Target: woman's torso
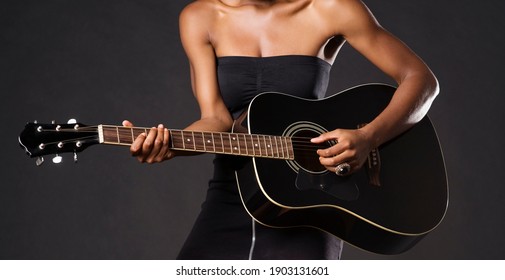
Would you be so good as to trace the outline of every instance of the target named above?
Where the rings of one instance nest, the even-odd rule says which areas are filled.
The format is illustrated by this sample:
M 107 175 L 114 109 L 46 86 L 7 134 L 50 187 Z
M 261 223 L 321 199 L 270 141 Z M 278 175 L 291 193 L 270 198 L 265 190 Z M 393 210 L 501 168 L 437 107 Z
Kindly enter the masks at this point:
M 221 57 L 217 59 L 217 66 L 218 82 L 222 98 L 233 117 L 235 118 L 244 111 L 247 106 L 256 95 L 265 92 L 279 92 L 303 98 L 312 99 L 316 99 L 324 97 L 328 84 L 331 65 L 318 57 L 298 55 L 288 55 L 284 56 L 262 57 L 253 57 L 235 56 Z M 280 113 L 283 108 L 279 108 Z

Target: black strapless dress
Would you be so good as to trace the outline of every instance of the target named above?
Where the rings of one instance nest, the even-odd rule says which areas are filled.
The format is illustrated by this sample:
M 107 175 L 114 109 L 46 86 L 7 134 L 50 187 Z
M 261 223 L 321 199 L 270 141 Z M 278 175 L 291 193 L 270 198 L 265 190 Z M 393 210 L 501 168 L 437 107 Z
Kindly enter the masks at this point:
M 309 228 L 296 228 L 282 229 L 266 227 L 254 222 L 245 210 L 241 202 L 236 183 L 234 170 L 244 158 L 224 155 L 217 155 L 214 160 L 214 177 L 210 180 L 206 198 L 195 224 L 179 254 L 177 259 L 339 259 L 343 245 L 341 240 L 320 230 Z M 315 99 L 324 97 L 327 89 L 331 65 L 317 57 L 297 55 L 288 55 L 262 58 L 235 56 L 217 58 L 218 78 L 221 95 L 234 118 L 240 115 L 254 97 L 263 92 L 279 92 L 305 98 Z

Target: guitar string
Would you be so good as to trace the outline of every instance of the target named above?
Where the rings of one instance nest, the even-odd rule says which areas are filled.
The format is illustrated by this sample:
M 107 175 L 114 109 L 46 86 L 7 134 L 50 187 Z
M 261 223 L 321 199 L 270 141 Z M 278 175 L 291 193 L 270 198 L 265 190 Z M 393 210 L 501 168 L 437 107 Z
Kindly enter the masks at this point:
M 236 133 L 228 132 L 224 132 L 229 134 L 246 135 L 253 135 L 263 137 L 263 136 L 270 137 L 279 137 L 291 139 L 294 144 L 296 142 L 305 144 L 306 143 L 312 144 L 311 142 L 310 141 L 311 137 L 308 137 L 292 136 L 293 137 L 285 136 L 272 135 L 254 134 Z M 95 132 L 98 127 L 93 127 L 89 126 L 91 127 L 85 127 L 77 129 L 79 130 L 71 129 L 60 129 L 59 131 L 55 130 L 46 129 L 42 131 L 57 132 L 73 132 L 77 133 L 80 132 L 84 133 Z M 127 129 L 144 130 L 149 130 L 149 128 L 129 128 Z M 221 133 L 219 132 L 208 132 L 204 131 L 202 132 L 198 131 L 198 134 L 203 133 Z M 200 135 L 196 135 L 195 133 L 194 137 L 199 139 L 199 140 L 203 137 Z M 130 132 L 126 132 L 124 133 L 130 136 Z M 121 129 L 124 127 L 119 127 L 117 128 Z M 120 130 L 120 135 L 122 134 Z M 313 144 L 314 145 L 317 146 L 317 144 Z M 259 141 L 262 142 L 262 140 Z M 246 141 L 249 142 L 251 141 Z
M 308 153 L 314 153 L 320 147 L 324 148 L 327 146 L 314 145 L 307 141 L 303 142 L 297 142 L 295 140 L 293 144 L 292 142 L 293 150 L 299 155 L 305 155 Z M 69 139 L 62 141 L 50 142 L 44 144 L 49 145 L 59 143 L 72 143 L 77 141 L 90 140 L 97 140 L 96 136 L 87 136 L 89 137 L 84 137 Z M 193 150 L 202 151 L 209 151 L 209 149 L 206 149 L 205 146 L 199 145 L 195 145 Z M 234 154 L 232 151 L 228 152 L 223 151 L 223 153 Z M 276 151 L 271 154 L 275 158 Z M 255 154 L 255 156 L 263 156 L 260 152 L 260 155 Z M 279 157 L 279 153 L 277 151 L 277 157 Z M 270 157 L 267 152 L 266 157 Z M 217 154 L 219 152 L 214 150 Z M 68 131 L 74 131 L 73 129 Z M 303 145 L 307 143 L 309 145 Z M 85 132 L 84 130 L 80 132 Z M 302 143 L 302 145 L 299 144 Z
M 253 155 L 249 154 L 239 154 L 229 151 L 231 152 L 226 152 L 212 151 L 215 153 L 219 153 L 233 155 L 249 155 L 255 157 L 272 158 L 285 159 L 287 159 L 282 156 L 278 154 L 272 154 L 268 155 L 262 154 L 257 154 Z M 87 137 L 75 138 L 62 141 L 50 142 L 44 144 L 47 145 L 57 145 L 57 143 L 61 143 L 65 144 L 72 143 L 76 143 L 77 141 L 92 140 L 97 140 L 96 137 L 91 136 Z M 294 148 L 296 155 L 301 156 L 313 155 L 316 156 L 316 149 L 298 149 Z M 200 150 L 198 146 L 195 150 L 196 151 L 209 151 L 202 148 Z
M 298 148 L 294 146 L 293 149 L 297 157 L 308 157 L 312 156 L 314 157 L 317 155 L 316 152 L 317 149 L 313 147 L 309 148 Z M 97 141 L 98 139 L 94 136 L 87 136 L 89 137 L 84 137 L 69 139 L 63 141 L 49 142 L 44 145 L 55 145 L 60 142 L 64 144 L 73 143 L 80 141 L 92 140 Z M 282 159 L 286 159 L 278 153 L 277 154 L 273 153 L 269 155 L 259 154 L 252 155 L 247 153 L 243 154 L 238 154 L 239 155 L 248 155 L 256 157 L 269 158 Z M 231 152 L 233 151 L 228 152 L 222 151 L 224 152 L 212 151 L 215 153 L 219 153 L 233 155 L 237 155 L 237 153 Z M 195 151 L 209 151 L 198 145 L 195 149 Z
M 285 137 L 290 139 L 292 144 L 293 150 L 300 152 L 307 151 L 312 152 L 318 149 L 329 147 L 323 144 L 310 143 L 310 137 L 300 137 L 272 136 L 275 137 Z M 97 127 L 84 127 L 76 129 L 61 129 L 58 131 L 56 130 L 46 129 L 42 131 L 59 132 L 88 133 L 96 131 Z M 52 144 L 60 142 L 66 143 L 81 140 L 93 139 L 97 137 L 94 136 L 87 137 L 70 139 L 63 141 L 58 141 L 45 144 Z M 196 150 L 209 150 L 205 149 L 205 145 L 197 144 L 194 146 Z M 123 133 L 119 132 L 119 135 L 128 136 L 126 137 L 131 138 L 131 132 L 127 132 Z M 202 135 L 194 135 L 197 142 L 202 141 Z M 144 130 L 148 128 L 132 128 L 138 130 Z M 254 144 L 254 140 L 250 141 L 245 141 L 250 144 Z M 270 136 L 268 135 L 257 135 L 260 136 Z M 242 135 L 251 135 L 249 134 L 239 134 Z M 269 147 L 268 150 L 273 148 Z M 262 139 L 260 142 L 264 142 Z M 122 128 L 121 126 L 117 128 Z
M 58 141 L 43 143 L 46 145 L 54 145 L 58 143 L 68 144 L 69 143 L 74 143 L 79 141 L 92 140 L 99 140 L 94 136 L 90 136 L 86 137 L 81 137 L 63 140 L 64 141 Z M 297 152 L 297 154 L 306 154 L 310 152 L 314 154 L 317 149 L 318 148 L 311 146 L 307 146 L 293 145 L 293 150 Z M 209 151 L 209 149 L 205 149 L 205 147 L 197 144 L 194 150 L 199 151 Z M 228 152 L 229 154 L 235 154 L 237 153 Z M 262 156 L 261 154 L 259 155 L 254 155 L 257 156 Z M 216 151 L 215 151 L 213 152 L 220 153 Z M 223 153 L 227 153 L 227 152 L 223 152 Z

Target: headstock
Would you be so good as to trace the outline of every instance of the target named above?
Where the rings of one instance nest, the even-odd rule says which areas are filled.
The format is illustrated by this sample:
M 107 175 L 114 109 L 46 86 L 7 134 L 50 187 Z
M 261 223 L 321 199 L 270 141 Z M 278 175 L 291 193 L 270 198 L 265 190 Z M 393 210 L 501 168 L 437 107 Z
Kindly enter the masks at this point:
M 97 127 L 85 126 L 72 119 L 66 124 L 58 124 L 54 123 L 48 124 L 40 124 L 36 122 L 27 123 L 24 129 L 20 134 L 18 139 L 21 146 L 30 157 L 37 157 L 36 164 L 41 165 L 44 161 L 43 156 L 51 154 L 57 155 L 53 159 L 53 163 L 59 163 L 63 159 L 58 154 L 65 153 L 74 153 L 74 161 L 77 162 L 77 153 L 82 151 L 91 145 L 99 143 L 99 137 Z

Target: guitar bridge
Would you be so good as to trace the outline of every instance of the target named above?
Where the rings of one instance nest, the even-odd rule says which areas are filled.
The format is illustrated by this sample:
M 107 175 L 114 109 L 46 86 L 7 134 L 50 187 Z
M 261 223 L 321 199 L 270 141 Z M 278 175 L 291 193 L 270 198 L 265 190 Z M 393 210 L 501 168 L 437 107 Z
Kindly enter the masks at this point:
M 380 179 L 380 173 L 381 163 L 379 149 L 377 148 L 373 148 L 375 149 L 372 149 L 368 156 L 367 163 L 367 171 L 369 179 L 369 184 L 374 186 L 379 187 L 381 186 Z M 358 129 L 363 127 L 367 124 L 360 124 L 359 126 L 358 124 Z
M 370 185 L 377 186 L 377 187 L 381 186 L 380 179 L 380 168 L 381 164 L 379 151 L 377 147 L 370 152 L 370 153 L 368 157 L 368 169 L 369 181 Z

